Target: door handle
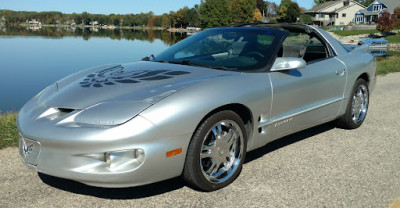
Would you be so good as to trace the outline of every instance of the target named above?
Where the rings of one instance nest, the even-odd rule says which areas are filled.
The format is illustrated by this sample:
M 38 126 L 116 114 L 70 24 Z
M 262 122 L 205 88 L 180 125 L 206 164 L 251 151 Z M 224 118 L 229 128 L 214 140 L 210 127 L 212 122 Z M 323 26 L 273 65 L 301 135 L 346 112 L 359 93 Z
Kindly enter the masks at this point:
M 340 69 L 342 70 L 337 70 L 336 73 L 336 75 L 341 76 L 343 76 L 346 70 L 347 69 Z

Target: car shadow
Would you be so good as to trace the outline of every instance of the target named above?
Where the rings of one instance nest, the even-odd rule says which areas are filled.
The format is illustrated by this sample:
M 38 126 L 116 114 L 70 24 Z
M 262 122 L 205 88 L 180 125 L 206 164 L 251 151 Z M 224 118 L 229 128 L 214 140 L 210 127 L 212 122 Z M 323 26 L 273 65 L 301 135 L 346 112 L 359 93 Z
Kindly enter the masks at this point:
M 155 183 L 149 185 L 145 185 L 136 187 L 124 188 L 103 188 L 90 186 L 74 181 L 70 180 L 47 175 L 42 173 L 38 173 L 41 180 L 46 184 L 55 188 L 63 190 L 69 192 L 77 194 L 86 195 L 107 199 L 117 199 L 121 200 L 132 199 L 137 199 L 149 197 L 154 196 L 173 191 L 181 188 L 185 186 L 184 181 L 178 177 L 171 179 Z
M 269 143 L 266 145 L 257 149 L 251 151 L 246 154 L 246 157 L 244 163 L 247 163 L 262 157 L 263 156 L 269 153 L 280 149 L 284 147 L 303 140 L 330 130 L 336 128 L 334 122 L 330 122 L 308 129 L 292 134 Z
M 41 180 L 47 185 L 69 192 L 77 194 L 93 196 L 95 197 L 109 199 L 118 199 L 122 200 L 127 199 L 136 199 L 149 197 L 159 195 L 179 189 L 185 186 L 184 181 L 179 177 L 159 182 L 152 184 L 135 187 L 125 188 L 103 188 L 90 186 L 74 181 L 38 173 Z M 269 153 L 289 145 L 303 140 L 313 136 L 330 130 L 336 127 L 332 122 L 324 124 L 281 138 L 253 151 L 247 153 L 245 163 L 247 163 L 257 159 Z

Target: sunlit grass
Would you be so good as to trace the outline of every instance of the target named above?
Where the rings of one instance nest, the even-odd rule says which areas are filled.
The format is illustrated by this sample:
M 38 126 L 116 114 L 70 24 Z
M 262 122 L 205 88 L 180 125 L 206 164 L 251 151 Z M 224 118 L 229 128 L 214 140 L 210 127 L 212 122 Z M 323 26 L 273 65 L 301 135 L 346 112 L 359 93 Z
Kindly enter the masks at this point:
M 400 52 L 391 52 L 389 56 L 389 52 L 387 58 L 378 58 L 377 65 L 377 75 L 383 75 L 395 72 L 400 72 Z
M 387 40 L 388 40 L 389 43 L 400 43 L 400 35 L 399 33 L 395 35 L 390 35 L 384 38 Z
M 342 30 L 344 31 L 340 30 L 335 30 L 337 31 L 331 31 L 335 34 L 341 36 L 350 36 L 355 35 L 370 34 L 381 33 L 377 30 Z
M 16 121 L 17 113 L 1 113 L 0 111 L 0 149 L 2 149 L 8 147 L 16 147 L 18 144 L 18 133 L 16 125 Z

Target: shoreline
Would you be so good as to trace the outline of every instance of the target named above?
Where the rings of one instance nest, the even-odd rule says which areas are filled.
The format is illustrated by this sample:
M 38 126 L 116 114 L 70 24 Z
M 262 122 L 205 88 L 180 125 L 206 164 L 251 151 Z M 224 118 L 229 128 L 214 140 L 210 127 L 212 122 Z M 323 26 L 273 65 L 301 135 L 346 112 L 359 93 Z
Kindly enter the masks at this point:
M 165 30 L 171 32 L 188 32 L 187 28 L 170 28 L 158 27 L 138 26 L 113 26 L 87 25 L 75 25 L 55 24 L 39 24 L 41 25 L 35 24 L 30 24 L 22 23 L 17 26 L 22 27 L 28 27 L 26 28 L 33 27 L 40 27 L 38 28 L 45 27 L 68 28 L 83 28 L 102 29 L 112 30 L 117 29 L 125 29 L 144 30 L 157 30 L 161 31 Z

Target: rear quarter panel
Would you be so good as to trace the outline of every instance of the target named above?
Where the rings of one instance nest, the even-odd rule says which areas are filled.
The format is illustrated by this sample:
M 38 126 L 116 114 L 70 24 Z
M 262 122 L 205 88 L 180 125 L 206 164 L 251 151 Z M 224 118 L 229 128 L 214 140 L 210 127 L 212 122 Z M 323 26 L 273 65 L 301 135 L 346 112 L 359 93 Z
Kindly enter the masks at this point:
M 346 106 L 348 102 L 351 91 L 357 79 L 364 75 L 368 77 L 369 90 L 372 92 L 374 87 L 376 76 L 375 77 L 376 69 L 376 62 L 375 57 L 368 53 L 363 53 L 351 52 L 346 54 L 337 56 L 337 60 L 338 59 L 343 62 L 346 66 L 348 75 L 347 76 L 347 82 L 344 93 L 344 99 L 343 104 L 341 110 L 339 114 L 345 114 Z

